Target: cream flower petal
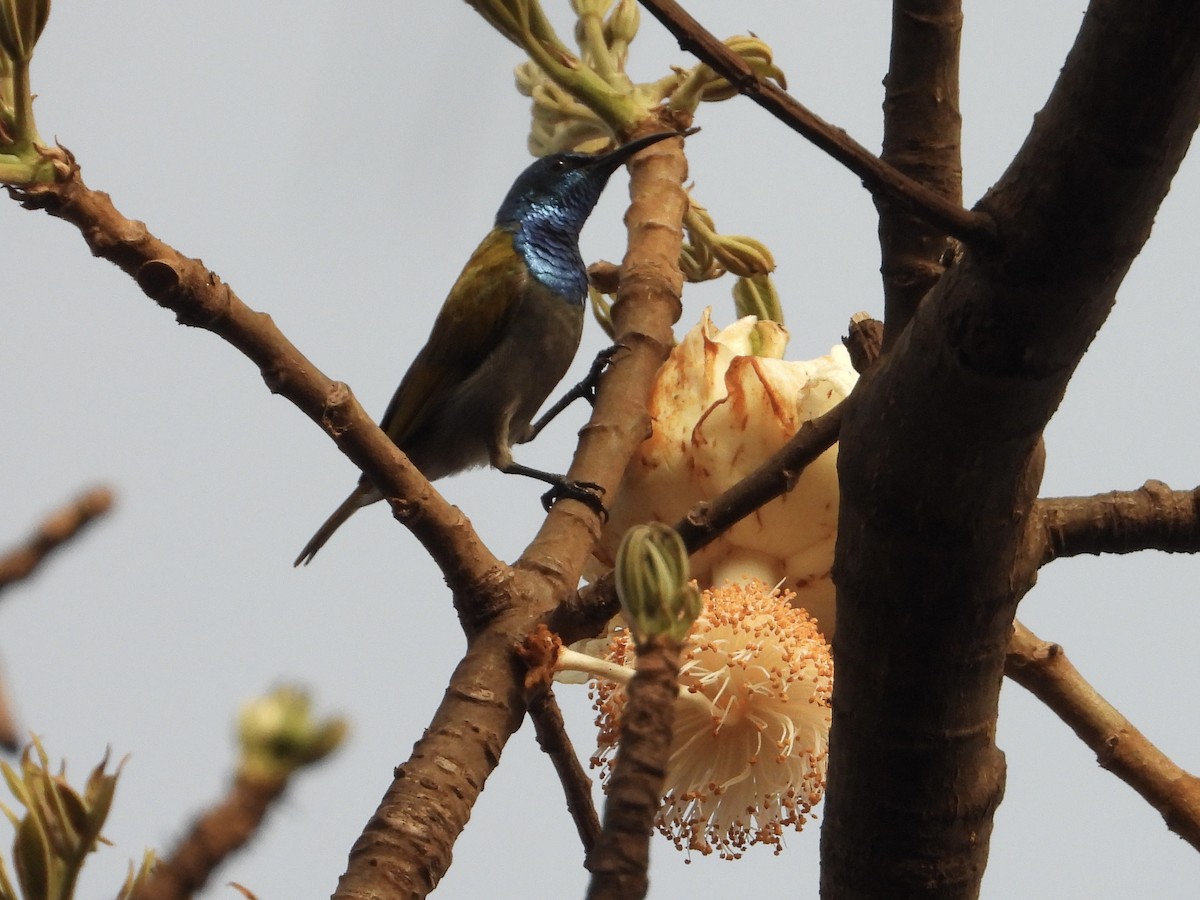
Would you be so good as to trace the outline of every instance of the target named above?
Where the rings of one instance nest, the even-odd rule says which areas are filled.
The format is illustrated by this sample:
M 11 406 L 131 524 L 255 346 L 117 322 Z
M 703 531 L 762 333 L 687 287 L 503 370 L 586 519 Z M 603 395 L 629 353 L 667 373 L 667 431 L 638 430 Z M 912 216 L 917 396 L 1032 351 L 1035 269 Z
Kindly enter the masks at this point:
M 610 517 L 596 554 L 601 563 L 611 565 L 620 537 L 629 526 L 648 521 L 676 522 L 691 507 L 728 489 L 785 444 L 803 423 L 829 410 L 850 393 L 858 377 L 843 346 L 835 346 L 827 356 L 807 361 L 781 360 L 788 336 L 783 326 L 746 317 L 723 329 L 716 329 L 707 310 L 674 350 L 660 372 L 649 407 L 654 431 L 636 452 L 609 509 Z M 837 526 L 838 494 L 835 446 L 812 463 L 801 475 L 794 490 L 757 511 L 693 558 L 692 573 L 701 584 L 720 584 L 727 578 L 759 577 L 768 583 L 785 582 L 829 634 L 834 621 L 830 573 Z

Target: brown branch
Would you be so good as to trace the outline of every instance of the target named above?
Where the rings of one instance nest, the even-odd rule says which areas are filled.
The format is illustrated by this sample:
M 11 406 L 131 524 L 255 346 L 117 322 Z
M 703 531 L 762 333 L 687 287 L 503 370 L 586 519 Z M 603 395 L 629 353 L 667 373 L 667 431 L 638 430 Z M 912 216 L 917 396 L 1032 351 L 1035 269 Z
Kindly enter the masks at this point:
M 561 711 L 551 690 L 547 688 L 536 693 L 530 702 L 529 713 L 535 727 L 538 744 L 551 760 L 563 788 L 568 810 L 574 822 L 586 855 L 590 853 L 600 836 L 601 824 L 592 797 L 592 781 L 582 765 L 566 731 Z
M 622 712 L 620 748 L 608 787 L 602 835 L 587 863 L 592 875 L 587 900 L 636 900 L 645 896 L 648 888 L 649 843 L 656 814 L 660 806 L 670 752 L 676 700 L 680 647 L 678 642 L 662 636 L 638 647 L 636 674 L 628 686 L 628 698 Z
M 597 517 L 575 502 L 563 502 L 555 505 L 538 535 L 514 565 L 512 578 L 492 587 L 511 611 L 495 619 L 471 642 L 430 725 L 407 761 L 396 769 L 396 777 L 355 845 L 334 897 L 344 900 L 393 896 L 422 897 L 432 890 L 450 865 L 452 847 L 503 748 L 525 715 L 524 671 L 512 650 L 575 587 L 596 535 Z M 614 312 L 618 339 L 630 352 L 620 353 L 601 384 L 592 422 L 583 430 L 569 476 L 614 487 L 645 430 L 646 404 L 654 376 L 671 340 L 671 324 L 679 317 L 682 280 L 678 267 L 685 199 L 681 186 L 687 169 L 680 141 L 668 140 L 649 148 L 630 162 L 629 248 L 624 261 L 622 285 Z M 663 123 L 644 123 L 647 130 L 662 130 Z
M 834 571 L 838 620 L 831 742 L 822 842 L 822 891 L 838 898 L 885 896 L 977 898 L 1005 776 L 1005 763 L 994 739 L 1005 657 L 1017 604 L 1037 573 L 1023 555 L 1030 530 L 1041 526 L 1035 507 L 1041 472 L 1041 433 L 1061 402 L 1071 375 L 1112 307 L 1118 287 L 1147 238 L 1154 218 L 1200 122 L 1200 7 L 1169 0 L 1092 0 L 1059 79 L 1011 165 L 979 205 L 996 221 L 1000 242 L 987 248 L 970 247 L 922 301 L 913 319 L 878 365 L 858 383 L 846 412 L 839 443 L 840 515 Z
M 89 524 L 109 511 L 113 502 L 113 493 L 107 488 L 94 488 L 83 493 L 74 500 L 42 521 L 32 535 L 22 545 L 0 557 L 0 592 L 17 582 L 29 577 L 47 558 L 50 554 L 59 549 L 76 536 Z
M 20 748 L 22 740 L 22 730 L 13 711 L 7 687 L 6 680 L 0 677 L 0 748 L 10 753 L 16 753 Z
M 710 502 L 699 504 L 674 526 L 691 554 L 706 546 L 735 524 L 768 502 L 791 490 L 806 467 L 837 441 L 848 399 L 817 418 L 804 423 L 788 443 L 759 466 L 754 472 Z
M 83 493 L 70 503 L 44 519 L 22 545 L 0 557 L 0 592 L 29 577 L 43 564 L 50 555 L 73 539 L 92 522 L 108 513 L 113 503 L 113 492 L 107 488 L 93 488 Z M 4 682 L 0 679 L 0 748 L 14 753 L 21 744 L 21 732 L 11 708 Z
M 1157 748 L 1089 684 L 1069 661 L 1060 645 L 1042 641 L 1019 622 L 1015 624 L 1005 663 L 1005 674 L 1033 694 L 1059 716 L 1096 755 L 1100 765 L 1130 786 L 1162 815 L 1169 829 L 1200 851 L 1200 779 L 1184 771 Z
M 9 189 L 10 195 L 28 209 L 38 209 L 76 225 L 94 255 L 104 258 L 131 276 L 151 299 L 175 313 L 178 322 L 213 332 L 240 350 L 258 366 L 268 389 L 287 398 L 321 427 L 388 499 L 395 516 L 413 532 L 438 564 L 455 592 L 496 581 L 492 574 L 503 567 L 483 545 L 459 509 L 448 504 L 369 417 L 345 384 L 329 380 L 282 334 L 268 315 L 252 309 L 199 260 L 188 258 L 153 235 L 144 223 L 123 217 L 107 194 L 86 187 L 73 158 L 67 154 L 70 169 L 59 183 Z
M 620 286 L 611 312 L 617 343 L 626 349 L 614 356 L 600 383 L 590 422 L 581 430 L 578 447 L 568 474 L 573 479 L 601 484 L 610 492 L 616 489 L 632 455 L 650 429 L 647 407 L 657 373 L 674 342 L 672 327 L 680 317 L 683 280 L 678 264 L 683 239 L 682 220 L 688 201 L 682 187 L 688 172 L 681 141 L 672 139 L 658 143 L 637 156 L 630 165 L 630 205 L 626 218 L 629 236 L 627 252 L 622 262 Z M 538 535 L 514 566 L 519 570 L 551 572 L 568 588 L 559 596 L 565 596 L 578 585 L 578 574 L 598 536 L 598 522 L 593 514 L 578 515 L 574 503 L 556 505 Z M 687 122 L 647 121 L 629 139 L 658 130 L 687 127 Z M 570 560 L 570 571 L 563 569 L 565 560 Z
M 1200 488 L 1187 491 L 1174 491 L 1162 482 L 1151 479 L 1136 491 L 1117 491 L 1086 497 L 1051 498 L 1039 500 L 1037 507 L 1041 520 L 1041 566 L 1059 558 L 1084 554 L 1127 553 L 1153 549 L 1173 553 L 1200 553 Z
M 882 161 L 847 135 L 845 131 L 824 121 L 765 78 L 759 77 L 746 62 L 702 26 L 673 0 L 641 0 L 641 4 L 675 36 L 681 48 L 691 53 L 724 77 L 741 92 L 858 176 L 874 195 L 881 194 L 902 205 L 941 231 L 969 243 L 988 244 L 995 235 L 993 223 L 986 214 L 967 210 Z
M 961 126 L 958 74 L 962 17 L 961 0 L 893 0 L 890 66 L 884 84 L 882 161 L 958 206 L 962 204 Z M 918 303 L 943 273 L 949 246 L 945 230 L 931 225 L 905 205 L 898 205 L 886 194 L 876 193 L 874 198 L 879 215 L 879 236 L 884 293 L 885 346 L 890 347 L 914 314 Z
M 860 375 L 865 374 L 877 361 L 882 351 L 884 326 L 881 321 L 871 318 L 869 314 L 862 312 L 851 317 L 848 335 L 841 340 L 847 349 L 853 366 Z
M 710 502 L 698 505 L 674 526 L 691 554 L 710 543 L 738 522 L 772 500 L 793 489 L 804 469 L 837 442 L 848 399 L 819 417 L 802 424 L 794 436 L 778 451 L 762 463 L 754 472 Z M 869 371 L 879 358 L 881 347 L 879 340 L 879 322 L 859 314 L 851 318 L 849 336 L 843 341 L 851 352 L 853 363 L 860 373 Z
M 394 778 L 351 850 L 346 871 L 341 877 L 333 896 L 339 900 L 372 900 L 379 897 L 422 898 L 434 889 L 450 865 L 453 848 L 486 781 L 499 762 L 503 748 L 520 725 L 525 714 L 524 671 L 511 650 L 535 624 L 530 617 L 509 614 L 495 620 L 474 639 L 452 675 L 440 705 L 408 759 L 394 770 Z M 545 605 L 554 600 L 544 591 L 533 599 Z
M 217 805 L 200 816 L 167 857 L 158 859 L 151 875 L 133 894 L 132 900 L 180 900 L 191 897 L 205 885 L 212 873 L 229 855 L 243 847 L 256 833 L 272 804 L 282 796 L 289 780 L 285 778 L 253 777 L 240 773 L 231 785 L 229 793 Z

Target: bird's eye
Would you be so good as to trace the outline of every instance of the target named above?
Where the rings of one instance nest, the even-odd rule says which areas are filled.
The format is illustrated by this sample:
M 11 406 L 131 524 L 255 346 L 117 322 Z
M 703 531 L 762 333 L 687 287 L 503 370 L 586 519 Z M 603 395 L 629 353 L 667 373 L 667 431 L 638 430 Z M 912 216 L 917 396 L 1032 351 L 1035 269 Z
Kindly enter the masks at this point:
M 555 160 L 555 169 L 564 169 L 567 167 L 567 163 L 565 159 L 559 159 Z

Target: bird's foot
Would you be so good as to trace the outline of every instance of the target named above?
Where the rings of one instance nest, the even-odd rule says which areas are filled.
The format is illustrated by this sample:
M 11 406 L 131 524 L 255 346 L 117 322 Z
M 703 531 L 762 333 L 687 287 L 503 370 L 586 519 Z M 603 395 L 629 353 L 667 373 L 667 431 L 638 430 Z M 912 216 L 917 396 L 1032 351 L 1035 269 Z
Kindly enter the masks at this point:
M 609 347 L 599 352 L 592 364 L 586 377 L 573 389 L 571 393 L 583 398 L 594 406 L 597 394 L 600 377 L 611 363 L 612 359 L 618 351 L 625 349 L 625 344 L 615 343 Z
M 597 483 L 572 480 L 564 477 L 561 481 L 553 483 L 550 489 L 542 495 L 541 501 L 544 508 L 548 513 L 557 501 L 564 499 L 570 499 L 578 501 L 592 509 L 600 518 L 602 522 L 606 522 L 608 518 L 608 512 L 603 503 L 602 499 L 605 489 Z

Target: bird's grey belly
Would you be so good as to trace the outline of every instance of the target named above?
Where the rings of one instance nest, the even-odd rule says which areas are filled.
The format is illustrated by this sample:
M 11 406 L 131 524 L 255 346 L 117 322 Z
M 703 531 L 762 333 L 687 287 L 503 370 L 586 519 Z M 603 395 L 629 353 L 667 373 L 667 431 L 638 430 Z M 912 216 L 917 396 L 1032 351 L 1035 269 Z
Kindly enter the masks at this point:
M 525 298 L 504 336 L 478 369 L 447 397 L 443 405 L 407 443 L 405 449 L 413 463 L 431 480 L 492 462 L 492 448 L 499 445 L 504 450 L 524 438 L 534 416 L 564 376 L 578 348 L 583 327 L 583 309 L 556 297 Z

